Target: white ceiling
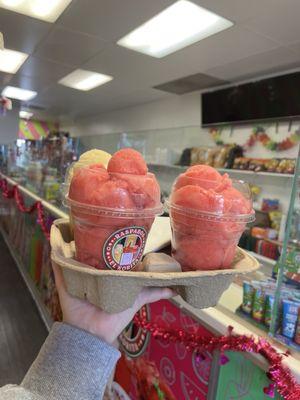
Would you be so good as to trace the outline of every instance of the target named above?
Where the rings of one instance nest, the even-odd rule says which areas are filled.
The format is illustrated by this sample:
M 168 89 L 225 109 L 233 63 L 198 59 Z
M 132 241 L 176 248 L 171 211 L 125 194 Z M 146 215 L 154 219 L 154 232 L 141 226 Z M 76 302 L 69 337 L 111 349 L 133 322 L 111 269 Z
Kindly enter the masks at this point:
M 0 30 L 4 35 L 6 48 L 27 52 L 31 55 L 15 75 L 0 73 L 0 89 L 8 84 L 38 91 L 38 96 L 32 100 L 31 104 L 45 107 L 48 113 L 58 116 L 80 117 L 155 100 L 170 95 L 151 87 L 176 79 L 201 72 L 225 80 L 234 82 L 265 74 L 282 71 L 300 66 L 300 0 L 193 0 L 194 2 L 211 10 L 235 22 L 234 27 L 206 39 L 162 59 L 156 59 L 115 45 L 117 40 L 174 2 L 174 0 L 73 0 L 54 25 L 0 8 Z M 89 92 L 82 92 L 58 85 L 57 81 L 78 67 L 114 76 L 114 80 Z

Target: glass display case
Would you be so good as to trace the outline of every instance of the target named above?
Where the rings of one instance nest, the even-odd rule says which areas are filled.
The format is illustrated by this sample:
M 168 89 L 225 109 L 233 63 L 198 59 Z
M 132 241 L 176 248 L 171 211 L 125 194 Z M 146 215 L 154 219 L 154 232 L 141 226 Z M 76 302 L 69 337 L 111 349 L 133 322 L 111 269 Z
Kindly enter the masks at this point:
M 269 336 L 281 342 L 293 350 L 300 351 L 300 239 L 300 221 L 299 217 L 300 205 L 300 157 L 298 156 L 296 165 L 295 174 L 292 180 L 291 194 L 287 218 L 285 222 L 284 237 L 280 247 L 279 257 L 272 269 L 272 273 L 268 274 L 265 269 L 261 277 L 252 277 L 246 276 L 243 282 L 243 297 L 241 306 L 237 308 L 236 313 L 259 330 Z
M 272 316 L 270 328 L 270 334 L 284 343 L 300 351 L 300 153 L 297 159 L 297 163 L 293 183 L 291 197 L 282 249 L 279 259 L 274 269 L 273 276 L 277 278 L 277 282 L 275 294 L 267 297 L 268 306 L 272 312 Z
M 29 190 L 49 202 L 60 206 L 61 202 L 60 193 L 60 186 L 64 178 L 66 170 L 70 164 L 78 158 L 78 148 L 79 140 L 67 136 L 63 133 L 58 133 L 45 139 L 37 141 L 31 140 L 18 139 L 15 143 L 4 148 L 0 148 L 0 161 L 1 171 L 11 177 L 18 183 L 24 186 Z

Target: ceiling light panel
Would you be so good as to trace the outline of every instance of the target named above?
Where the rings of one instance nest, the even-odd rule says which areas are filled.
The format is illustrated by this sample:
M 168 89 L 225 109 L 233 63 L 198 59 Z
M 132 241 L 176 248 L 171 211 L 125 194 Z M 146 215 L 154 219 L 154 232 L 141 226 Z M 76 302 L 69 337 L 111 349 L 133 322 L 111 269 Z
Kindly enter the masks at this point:
M 52 23 L 56 21 L 57 19 L 71 2 L 73 0 L 0 0 L 0 7 L 29 16 L 35 18 Z
M 20 110 L 19 113 L 19 117 L 25 119 L 30 119 L 33 115 L 33 113 L 23 110 Z
M 63 78 L 58 82 L 59 84 L 73 88 L 78 90 L 87 91 L 111 81 L 113 77 L 106 75 L 80 69 L 77 69 Z
M 180 0 L 175 3 L 118 41 L 118 45 L 155 57 L 159 58 L 163 57 L 232 26 L 232 22 L 218 15 L 187 0 Z
M 35 97 L 37 94 L 37 92 L 23 89 L 17 87 L 7 86 L 7 88 L 6 86 L 2 92 L 2 95 L 6 97 L 23 101 L 28 101 Z
M 6 49 L 1 50 L 0 48 L 0 71 L 13 74 L 16 73 L 23 63 L 24 63 L 28 56 L 28 54 L 12 50 Z

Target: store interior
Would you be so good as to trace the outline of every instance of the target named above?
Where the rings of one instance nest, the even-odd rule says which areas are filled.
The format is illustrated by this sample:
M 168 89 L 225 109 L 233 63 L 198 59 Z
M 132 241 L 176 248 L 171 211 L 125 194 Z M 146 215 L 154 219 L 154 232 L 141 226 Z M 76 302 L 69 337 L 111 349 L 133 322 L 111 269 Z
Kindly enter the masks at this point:
M 55 0 L 0 0 L 0 387 L 9 384 L 20 385 L 55 322 L 64 319 L 55 283 L 52 261 L 61 266 L 68 292 L 97 306 L 111 314 L 131 307 L 143 286 L 173 287 L 176 297 L 145 305 L 120 336 L 116 345 L 122 354 L 106 386 L 104 398 L 108 400 L 191 400 L 266 400 L 270 398 L 293 400 L 300 397 L 300 29 L 299 23 L 300 3 L 296 0 L 154 0 Z M 99 168 L 110 176 L 106 190 L 100 176 Z M 131 261 L 125 261 L 125 248 L 135 248 Z M 108 255 L 108 246 L 122 253 L 118 262 L 115 254 Z M 121 246 L 120 238 L 126 229 L 133 230 Z M 104 223 L 110 226 L 104 233 L 94 227 Z M 138 165 L 147 180 L 139 182 Z M 131 200 L 145 192 L 147 200 Z M 125 159 L 113 158 L 120 151 Z

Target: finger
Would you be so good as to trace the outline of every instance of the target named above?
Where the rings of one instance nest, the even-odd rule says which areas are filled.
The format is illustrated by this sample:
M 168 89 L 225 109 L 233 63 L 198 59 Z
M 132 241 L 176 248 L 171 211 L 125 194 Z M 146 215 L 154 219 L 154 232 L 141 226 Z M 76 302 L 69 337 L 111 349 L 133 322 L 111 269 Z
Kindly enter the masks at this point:
M 55 278 L 55 282 L 57 290 L 60 296 L 62 296 L 66 294 L 66 289 L 63 275 L 60 265 L 59 267 L 56 263 L 52 262 L 52 266 Z
M 151 303 L 164 299 L 168 299 L 175 296 L 176 294 L 173 290 L 166 288 L 144 288 L 141 292 L 136 301 L 136 305 L 139 309 L 145 304 Z

